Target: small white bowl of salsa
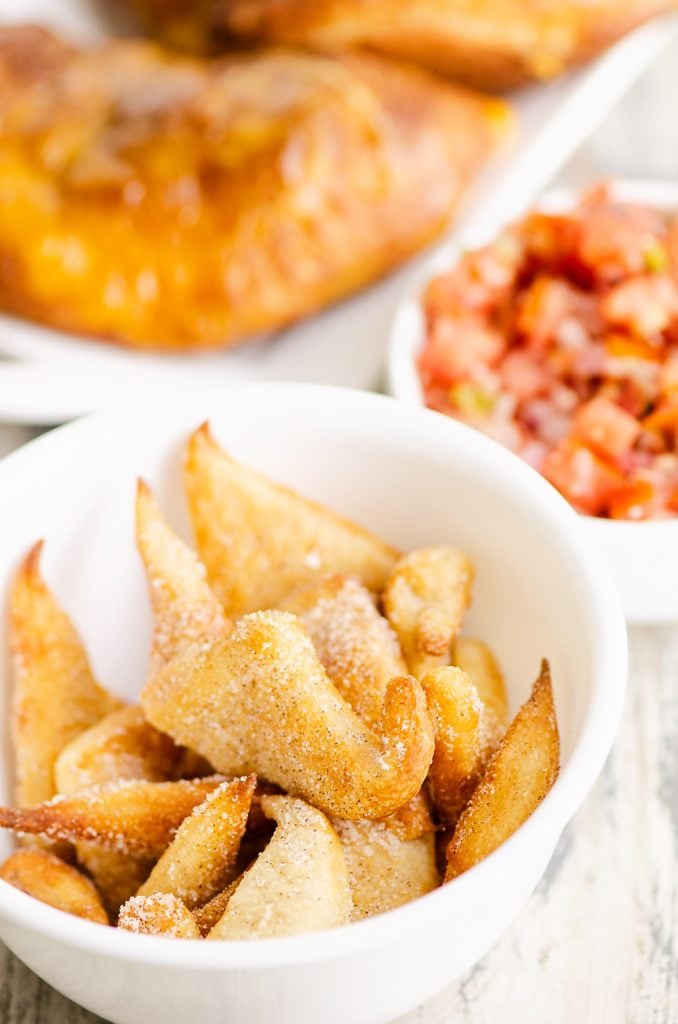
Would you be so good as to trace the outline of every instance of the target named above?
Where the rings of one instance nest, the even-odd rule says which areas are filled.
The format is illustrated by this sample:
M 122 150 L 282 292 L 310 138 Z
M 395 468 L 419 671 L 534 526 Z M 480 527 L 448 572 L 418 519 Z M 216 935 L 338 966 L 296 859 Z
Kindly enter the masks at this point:
M 534 211 L 512 224 L 484 229 L 438 251 L 423 268 L 417 288 L 399 305 L 393 322 L 388 367 L 389 391 L 399 399 L 426 406 L 481 430 L 528 462 L 562 493 L 585 518 L 616 579 L 628 622 L 645 623 L 678 620 L 678 186 L 669 183 L 616 181 L 578 193 L 566 190 L 549 194 Z

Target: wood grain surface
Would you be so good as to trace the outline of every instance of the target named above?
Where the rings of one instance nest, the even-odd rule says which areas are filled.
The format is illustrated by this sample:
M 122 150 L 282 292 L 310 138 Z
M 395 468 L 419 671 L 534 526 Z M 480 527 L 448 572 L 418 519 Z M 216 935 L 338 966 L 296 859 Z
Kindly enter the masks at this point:
M 678 626 L 632 630 L 629 695 L 616 746 L 593 792 L 562 837 L 542 884 L 519 918 L 495 948 L 463 978 L 431 1002 L 400 1020 L 399 1024 L 651 1024 L 677 1024 L 678 1015 Z M 567 170 L 561 181 L 579 183 L 604 174 L 669 177 L 678 181 L 678 120 L 674 111 L 678 85 L 678 48 L 673 49 L 654 67 Z M 0 1024 L 96 1024 L 97 1019 L 52 991 L 0 945 Z M 0 454 L 31 435 L 16 428 L 0 427 Z

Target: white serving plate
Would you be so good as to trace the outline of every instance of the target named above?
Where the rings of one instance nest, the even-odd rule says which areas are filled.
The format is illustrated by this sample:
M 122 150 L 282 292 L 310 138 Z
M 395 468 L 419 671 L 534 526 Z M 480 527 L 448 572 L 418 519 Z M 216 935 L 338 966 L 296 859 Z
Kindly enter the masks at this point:
M 246 380 L 296 380 L 372 389 L 380 383 L 391 315 L 400 295 L 410 287 L 425 255 L 379 284 L 274 338 L 253 343 L 233 352 L 200 356 L 154 356 L 137 353 L 69 335 L 0 315 L 0 420 L 27 423 L 52 424 L 132 399 L 142 399 L 152 393 L 181 394 L 197 386 Z M 678 16 L 669 16 L 650 23 L 628 36 L 591 65 L 552 83 L 523 90 L 514 96 L 520 127 L 503 151 L 490 163 L 467 198 L 456 222 L 456 231 L 479 219 L 496 219 L 514 215 L 530 203 L 644 69 L 678 33 Z M 101 19 L 99 4 L 85 0 L 0 0 L 0 21 L 39 20 L 82 40 L 101 38 L 108 24 Z
M 599 546 L 617 584 L 627 621 L 634 625 L 678 621 L 678 519 L 642 522 L 614 521 L 582 515 L 582 521 Z M 425 405 L 416 365 L 416 360 L 424 339 L 424 324 L 419 298 L 424 285 L 436 274 L 451 266 L 464 248 L 472 248 L 489 242 L 500 230 L 502 221 L 471 229 L 456 241 L 438 250 L 431 259 L 420 268 L 410 290 L 397 307 L 392 321 L 388 358 L 388 391 L 394 396 L 411 404 Z M 616 181 L 611 183 L 615 193 L 621 198 L 648 204 L 667 211 L 678 211 L 678 185 L 663 181 Z M 568 209 L 576 202 L 579 192 L 562 188 L 545 196 L 538 204 L 540 208 L 553 212 Z
M 523 462 L 472 430 L 430 412 L 377 395 L 303 385 L 253 384 L 99 414 L 45 435 L 0 463 L 0 587 L 5 594 L 20 559 L 37 537 L 45 537 L 44 575 L 81 630 L 101 682 L 128 699 L 138 694 L 147 670 L 150 630 L 146 583 L 134 545 L 134 479 L 141 474 L 157 492 L 168 519 L 179 531 L 186 524 L 179 472 L 186 435 L 208 417 L 216 436 L 235 456 L 381 533 L 389 541 L 406 549 L 437 542 L 456 543 L 472 557 L 476 570 L 475 596 L 467 630 L 492 643 L 505 670 L 512 711 L 526 698 L 543 655 L 550 657 L 562 746 L 562 771 L 554 787 L 530 819 L 490 857 L 447 886 L 390 913 L 331 931 L 277 940 L 242 942 L 177 942 L 120 932 L 65 915 L 0 881 L 0 938 L 32 969 L 66 995 L 116 1024 L 383 1024 L 440 992 L 489 948 L 517 914 L 541 877 L 561 832 L 589 790 L 610 749 L 622 707 L 626 677 L 626 637 L 621 609 L 610 577 L 590 537 L 566 502 Z M 9 673 L 5 617 L 0 617 L 0 734 L 7 736 Z M 10 800 L 10 757 L 6 744 L 0 762 L 0 803 Z M 11 836 L 0 833 L 0 860 L 12 849 Z M 576 942 L 576 935 L 562 935 L 563 946 Z

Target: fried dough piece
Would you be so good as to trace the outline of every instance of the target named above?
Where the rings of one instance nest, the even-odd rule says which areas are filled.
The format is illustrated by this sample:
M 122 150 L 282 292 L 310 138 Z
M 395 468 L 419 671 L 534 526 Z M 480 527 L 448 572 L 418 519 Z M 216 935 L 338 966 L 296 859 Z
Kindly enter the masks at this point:
M 444 825 L 454 825 L 476 786 L 487 760 L 486 747 L 483 741 L 482 704 L 477 690 L 466 673 L 455 667 L 444 667 L 425 674 L 422 683 L 435 731 L 435 751 L 428 777 L 428 782 L 435 806 Z
M 377 823 L 382 824 L 397 837 L 402 840 L 408 840 L 418 838 L 425 834 L 436 831 L 436 826 L 433 821 L 431 813 L 431 802 L 425 788 L 422 788 L 419 793 L 394 813 L 377 820 Z
M 508 706 L 505 682 L 497 661 L 491 649 L 485 644 L 474 638 L 460 636 L 455 640 L 453 658 L 454 664 L 469 676 L 478 693 L 482 704 L 481 719 L 482 742 L 489 753 L 494 751 L 502 738 L 508 723 Z
M 212 930 L 223 916 L 229 901 L 245 874 L 238 877 L 204 905 L 193 910 L 193 917 L 202 936 L 206 937 Z
M 155 862 L 153 857 L 121 853 L 102 847 L 94 843 L 81 841 L 76 844 L 77 863 L 84 868 L 95 884 L 111 920 L 116 921 L 120 907 L 136 893 L 147 878 Z
M 156 726 L 206 756 L 217 769 L 229 775 L 254 773 L 305 799 L 334 816 L 351 819 L 382 817 L 399 809 L 420 790 L 433 755 L 433 733 L 422 690 L 411 677 L 396 678 L 388 685 L 379 730 L 372 731 L 361 721 L 331 683 L 317 657 L 309 637 L 295 617 L 283 611 L 250 613 L 239 621 L 230 637 L 217 641 L 210 649 L 178 658 L 145 686 L 141 699 L 145 714 Z
M 378 612 L 373 595 L 356 579 L 338 575 L 327 578 L 318 584 L 294 593 L 279 606 L 297 615 L 312 640 L 318 656 L 331 680 L 356 713 L 370 726 L 376 725 L 380 718 L 385 693 L 390 679 L 408 673 L 397 638 L 386 619 Z
M 230 0 L 226 3 L 210 0 L 199 6 L 199 17 L 189 19 L 189 11 L 196 10 L 185 0 L 135 0 L 135 5 L 149 15 L 159 29 L 178 24 L 183 11 L 184 45 L 205 45 L 210 38 L 217 43 L 227 43 L 228 37 L 252 44 L 294 44 L 325 52 L 349 48 L 373 51 L 421 65 L 478 87 L 494 91 L 513 88 L 530 80 L 550 79 L 570 66 L 585 61 L 647 19 L 672 7 L 670 0 L 489 0 Z M 186 23 L 199 20 L 192 38 L 186 34 Z
M 97 786 L 126 781 L 139 780 L 159 782 L 175 779 L 181 768 L 185 752 L 147 722 L 139 706 L 129 706 L 113 712 L 70 742 L 59 755 L 55 768 L 57 790 L 60 794 L 73 795 Z M 152 860 L 104 849 L 94 843 L 80 842 L 77 846 L 77 858 L 93 878 L 111 916 L 115 917 L 120 906 L 136 893 L 154 865 Z
M 70 620 L 57 603 L 40 574 L 40 558 L 43 544 L 39 541 L 31 550 L 17 573 L 10 595 L 10 640 L 14 671 L 14 683 L 12 701 L 12 726 L 16 775 L 15 798 L 20 806 L 33 806 L 51 798 L 55 793 L 54 764 L 61 750 L 78 734 L 121 705 L 120 701 L 105 691 L 95 680 L 85 650 Z
M 281 796 L 267 796 L 262 799 L 263 811 L 279 824 L 269 844 L 240 882 L 227 904 L 224 915 L 208 935 L 209 940 L 271 938 L 323 930 L 346 923 L 351 913 L 351 900 L 347 870 L 339 840 L 328 820 L 320 811 L 298 799 Z
M 447 849 L 447 867 L 445 881 L 449 881 L 473 866 L 497 848 L 523 824 L 550 790 L 558 775 L 560 755 L 560 745 L 548 663 L 544 661 L 530 697 L 514 718 L 459 820 Z
M 140 706 L 132 705 L 113 711 L 79 735 L 63 748 L 55 764 L 55 776 L 58 793 L 71 795 L 90 788 L 110 783 L 137 780 L 160 782 L 174 779 L 185 752 L 169 737 L 159 731 L 147 721 Z
M 109 920 L 98 893 L 92 882 L 51 852 L 39 849 L 28 848 L 15 851 L 0 868 L 0 878 L 31 896 L 58 909 L 93 922 L 108 925 Z
M 382 822 L 364 821 L 351 822 L 334 820 L 333 825 L 339 837 L 347 867 L 353 906 L 352 919 L 357 920 L 393 909 L 436 888 L 440 884 L 435 855 L 435 838 L 433 832 L 408 840 L 401 839 Z
M 253 611 L 275 607 L 296 588 L 316 582 L 329 573 L 356 574 L 369 589 L 380 590 L 398 553 L 369 532 L 232 459 L 218 444 L 206 423 L 192 435 L 188 443 L 185 470 L 185 487 L 199 555 L 206 567 L 209 581 L 229 616 L 237 616 Z
M 182 58 L 143 42 L 116 40 L 90 50 L 62 49 L 56 61 L 48 56 L 59 44 L 43 30 L 0 28 L 0 82 L 8 84 L 0 96 L 0 309 L 70 331 L 145 349 L 183 350 L 227 347 L 293 322 L 353 292 L 396 267 L 445 230 L 462 192 L 506 130 L 507 114 L 504 103 L 468 93 L 425 74 L 368 56 L 346 55 L 336 59 L 291 50 L 234 55 L 217 62 Z M 12 69 L 22 61 L 20 46 L 33 75 L 15 74 Z
M 0 826 L 22 833 L 41 835 L 49 839 L 76 842 L 91 841 L 108 850 L 156 858 L 160 857 L 171 841 L 181 823 L 201 801 L 224 781 L 222 775 L 204 779 L 159 783 L 132 781 L 101 786 L 73 796 L 59 796 L 34 808 L 0 808 Z
M 147 574 L 154 621 L 150 672 L 151 676 L 173 658 L 193 646 L 214 640 L 230 631 L 231 627 L 216 596 L 207 582 L 205 568 L 194 553 L 171 529 L 164 518 L 153 493 L 145 482 L 140 480 L 138 484 L 136 504 L 136 540 Z
M 201 935 L 190 911 L 179 898 L 169 893 L 154 893 L 149 895 L 140 895 L 132 897 L 121 909 L 118 919 L 118 928 L 139 934 L 151 935 L 158 937 L 186 939 L 200 939 Z
M 145 896 L 160 892 L 171 893 L 179 898 L 190 909 L 205 903 L 225 888 L 231 880 L 236 858 L 245 829 L 257 776 L 251 776 L 224 782 L 191 812 L 179 828 L 172 842 L 153 869 L 149 877 L 140 889 L 138 895 Z
M 463 616 L 470 603 L 473 578 L 473 566 L 467 556 L 455 548 L 441 545 L 414 551 L 400 559 L 393 569 L 385 586 L 382 598 L 385 612 L 399 639 L 410 672 L 418 679 L 432 669 L 450 664 L 453 642 L 461 626 Z

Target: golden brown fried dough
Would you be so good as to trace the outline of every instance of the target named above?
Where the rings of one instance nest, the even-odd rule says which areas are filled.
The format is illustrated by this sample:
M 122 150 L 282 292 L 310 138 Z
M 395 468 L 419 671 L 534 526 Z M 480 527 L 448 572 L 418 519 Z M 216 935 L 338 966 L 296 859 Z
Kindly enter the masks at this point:
M 121 905 L 135 895 L 148 876 L 155 862 L 154 858 L 142 855 L 125 854 L 101 847 L 95 843 L 81 841 L 76 844 L 77 863 L 84 868 L 95 884 L 111 920 L 116 921 Z
M 226 618 L 216 596 L 207 583 L 205 568 L 194 553 L 169 527 L 150 488 L 139 480 L 136 505 L 136 533 L 137 545 L 147 573 L 154 623 L 150 671 L 151 676 L 175 656 L 183 653 L 192 646 L 214 640 L 230 631 L 231 625 Z
M 54 764 L 63 747 L 76 736 L 111 711 L 121 706 L 121 702 L 106 692 L 95 680 L 85 650 L 72 624 L 43 581 L 40 571 L 41 541 L 32 548 L 15 578 L 10 597 L 10 638 L 14 670 L 12 721 L 16 775 L 15 799 L 21 806 L 32 806 L 51 798 L 55 793 Z
M 461 626 L 463 616 L 470 603 L 473 578 L 473 567 L 468 557 L 455 548 L 441 545 L 415 551 L 403 557 L 394 567 L 384 588 L 383 601 L 385 612 L 399 639 L 410 672 L 419 678 L 432 669 L 450 664 L 453 642 Z
M 425 787 L 419 793 L 394 813 L 377 820 L 402 840 L 414 839 L 430 832 L 435 832 L 436 828 L 431 815 L 431 802 Z
M 208 935 L 208 939 L 241 939 L 272 938 L 321 930 L 347 923 L 351 912 L 351 899 L 346 866 L 338 838 L 329 822 L 321 812 L 300 800 L 282 796 L 266 796 L 261 800 L 265 813 L 277 822 L 278 826 L 269 844 L 241 881 L 228 901 L 224 915 Z
M 504 679 L 494 654 L 487 645 L 476 639 L 460 636 L 455 641 L 453 658 L 454 664 L 467 674 L 476 688 L 482 704 L 481 719 L 482 741 L 489 754 L 496 748 L 506 729 L 508 722 L 508 704 Z
M 201 907 L 196 908 L 192 911 L 194 919 L 202 936 L 206 937 L 223 916 L 229 901 L 245 875 L 241 875 Z
M 385 692 L 391 679 L 407 674 L 407 670 L 395 633 L 377 610 L 374 597 L 357 579 L 343 576 L 331 576 L 316 585 L 295 592 L 281 604 L 281 608 L 296 614 L 311 638 L 319 658 L 331 680 L 356 713 L 369 725 L 375 725 L 380 719 Z
M 336 59 L 289 50 L 230 56 L 218 62 L 182 58 L 143 42 L 116 40 L 86 51 L 62 46 L 43 30 L 0 28 L 0 253 L 0 309 L 65 330 L 146 349 L 224 348 L 296 321 L 381 277 L 445 230 L 466 184 L 482 166 L 508 121 L 505 105 L 375 57 L 348 54 Z M 25 62 L 32 72 L 15 72 Z
M 34 808 L 0 808 L 0 826 L 20 833 L 35 834 L 54 840 L 94 842 L 107 850 L 156 858 L 161 856 L 182 822 L 201 801 L 225 780 L 220 775 L 205 779 L 160 783 L 132 781 L 101 786 L 73 796 L 59 796 Z
M 447 868 L 445 881 L 449 881 L 479 862 L 513 834 L 530 816 L 551 788 L 559 772 L 560 746 L 548 664 L 545 660 L 530 697 L 520 709 L 508 729 L 457 824 L 447 850 Z
M 176 778 L 183 766 L 185 752 L 147 722 L 139 706 L 130 706 L 112 712 L 69 743 L 58 757 L 55 768 L 56 787 L 60 794 L 73 795 L 96 786 L 134 780 L 161 782 Z M 77 844 L 77 858 L 94 880 L 112 917 L 116 917 L 119 906 L 136 893 L 152 868 L 153 862 L 147 858 L 118 853 L 91 843 L 81 842 Z
M 136 780 L 159 782 L 173 780 L 184 755 L 183 749 L 176 746 L 170 737 L 160 732 L 146 720 L 140 705 L 121 708 L 108 714 L 65 746 L 56 761 L 55 776 L 58 793 L 71 795 L 92 787 L 117 782 Z
M 132 932 L 160 937 L 186 939 L 199 939 L 201 936 L 192 914 L 179 898 L 169 893 L 153 893 L 155 894 L 134 896 L 121 908 L 118 920 L 118 928 Z
M 333 816 L 347 818 L 377 818 L 394 812 L 419 792 L 433 755 L 433 732 L 421 688 L 411 677 L 396 678 L 388 685 L 379 730 L 372 731 L 360 720 L 330 682 L 305 631 L 293 615 L 279 611 L 251 613 L 240 620 L 230 636 L 215 643 L 210 649 L 176 659 L 147 685 L 141 697 L 145 713 L 154 724 L 206 756 L 217 769 L 229 775 L 254 773 L 306 799 Z
M 347 867 L 353 906 L 352 919 L 357 920 L 393 909 L 436 888 L 440 884 L 435 855 L 435 838 L 433 832 L 408 840 L 401 839 L 382 822 L 362 821 L 351 822 L 334 820 L 333 825 L 339 837 Z
M 205 424 L 191 436 L 188 444 L 185 471 L 185 486 L 199 554 L 207 569 L 209 581 L 229 615 L 236 616 L 252 611 L 275 607 L 296 588 L 316 582 L 329 573 L 356 575 L 369 589 L 380 590 L 397 556 L 396 552 L 373 535 L 329 510 L 276 483 L 233 459 L 219 447 Z
M 435 731 L 435 751 L 428 778 L 431 794 L 442 823 L 447 826 L 454 825 L 476 786 L 486 763 L 486 748 L 483 741 L 482 706 L 477 690 L 467 675 L 458 668 L 444 667 L 425 674 L 422 683 Z
M 174 30 L 174 42 L 190 47 L 225 44 L 230 34 L 236 41 L 254 44 L 295 44 L 322 51 L 358 49 L 374 51 L 427 67 L 480 88 L 494 91 L 513 88 L 529 80 L 550 78 L 591 57 L 643 21 L 672 7 L 671 0 L 514 0 L 230 0 L 226 3 L 208 0 L 197 9 L 185 0 L 135 0 L 135 5 L 145 13 L 157 31 Z
M 41 849 L 21 849 L 11 855 L 0 868 L 0 878 L 44 903 L 87 920 L 108 925 L 108 917 L 93 883 L 54 854 Z
M 241 840 L 245 831 L 256 778 L 252 776 L 225 782 L 196 807 L 180 826 L 171 844 L 165 851 L 137 895 L 144 896 L 159 892 L 171 893 L 179 898 L 190 909 L 205 903 L 225 888 L 231 880 Z

